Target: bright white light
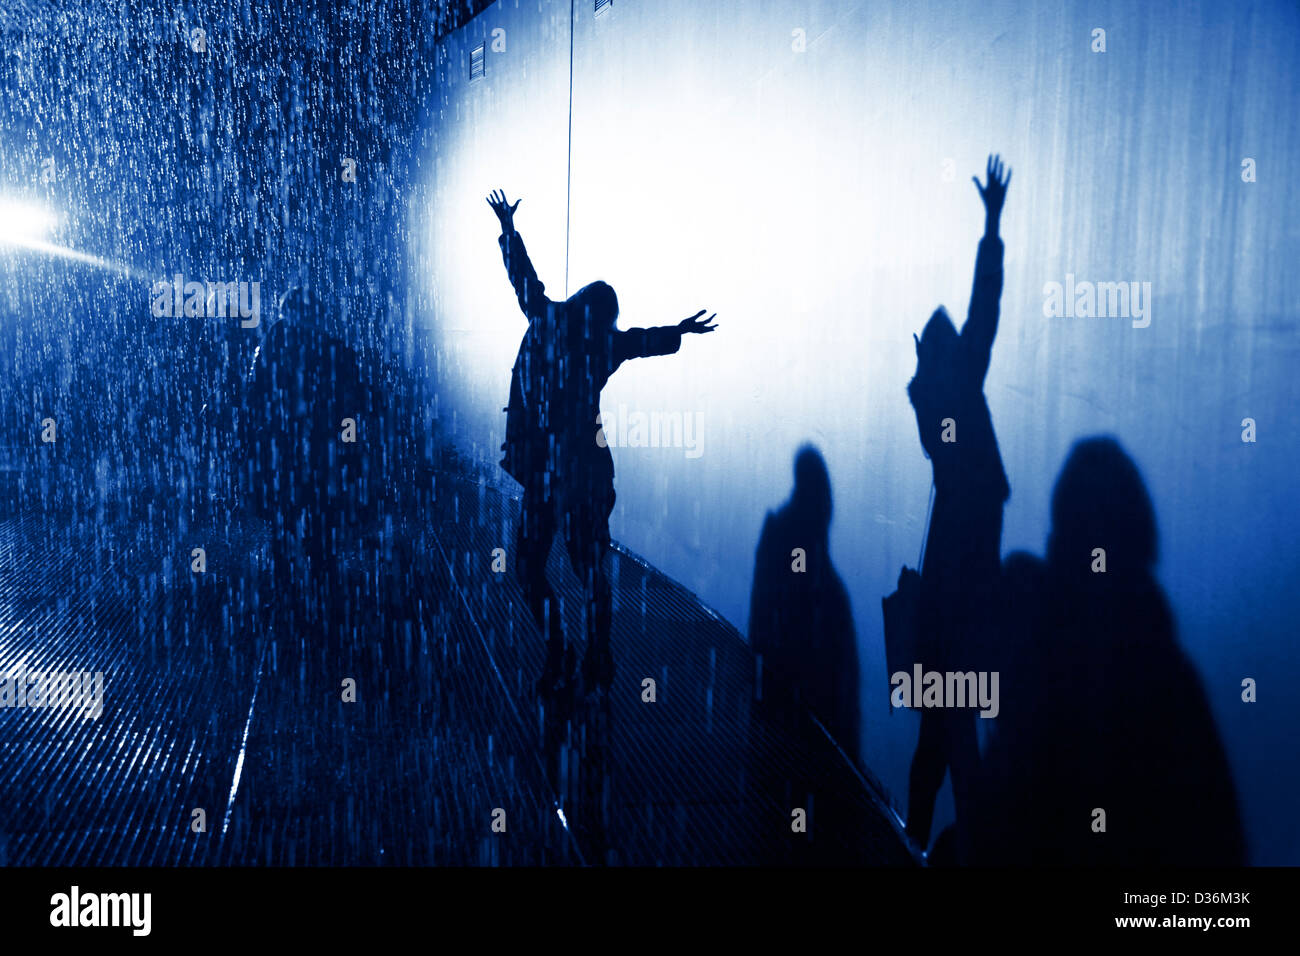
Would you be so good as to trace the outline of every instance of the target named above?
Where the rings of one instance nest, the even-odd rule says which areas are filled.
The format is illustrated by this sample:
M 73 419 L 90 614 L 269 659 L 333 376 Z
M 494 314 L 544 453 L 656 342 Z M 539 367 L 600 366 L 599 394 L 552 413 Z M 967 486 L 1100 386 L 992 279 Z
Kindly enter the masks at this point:
M 27 244 L 45 239 L 58 223 L 57 217 L 47 209 L 16 200 L 5 198 L 0 200 L 0 242 L 12 244 Z
M 48 241 L 48 236 L 59 224 L 59 215 L 42 207 L 10 198 L 0 197 L 0 247 L 16 247 L 62 258 L 121 273 L 130 277 L 139 278 L 139 273 L 128 264 L 108 260 Z

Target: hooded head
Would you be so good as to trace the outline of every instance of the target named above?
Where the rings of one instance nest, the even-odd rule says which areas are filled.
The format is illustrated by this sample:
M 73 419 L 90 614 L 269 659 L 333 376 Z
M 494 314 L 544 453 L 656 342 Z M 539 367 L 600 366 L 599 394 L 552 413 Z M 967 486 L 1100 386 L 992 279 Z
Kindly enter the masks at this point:
M 828 471 L 821 453 L 811 445 L 804 445 L 797 453 L 794 464 L 794 487 L 791 498 L 791 506 L 821 534 L 826 534 L 832 516 L 832 494 Z
M 585 286 L 568 299 L 566 303 L 566 312 L 587 335 L 614 330 L 619 311 L 618 302 L 614 289 L 608 284 L 602 281 L 596 281 Z
M 1092 437 L 1077 442 L 1069 455 L 1056 484 L 1051 504 L 1052 524 L 1048 545 L 1048 562 L 1059 569 L 1091 574 L 1095 548 L 1105 550 L 1106 576 L 1151 572 L 1157 558 L 1157 531 L 1153 505 L 1136 464 L 1116 440 L 1109 437 Z
M 933 312 L 916 344 L 918 363 L 918 376 L 932 369 L 944 369 L 949 363 L 949 358 L 957 347 L 959 336 L 954 324 L 945 309 L 941 306 Z

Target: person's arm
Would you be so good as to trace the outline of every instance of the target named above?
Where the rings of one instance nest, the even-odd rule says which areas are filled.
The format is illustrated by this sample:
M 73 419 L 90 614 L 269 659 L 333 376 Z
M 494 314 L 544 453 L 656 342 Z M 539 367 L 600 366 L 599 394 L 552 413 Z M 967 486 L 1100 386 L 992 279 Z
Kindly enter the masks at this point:
M 713 331 L 717 326 L 713 323 L 716 313 L 707 319 L 701 319 L 706 310 L 702 310 L 694 315 L 683 320 L 675 326 L 665 326 L 646 329 L 636 328 L 616 333 L 615 342 L 615 355 L 616 363 L 630 359 L 672 354 L 680 350 L 682 334 L 701 334 Z
M 486 200 L 496 214 L 501 224 L 502 232 L 499 241 L 506 269 L 523 313 L 531 320 L 544 317 L 550 302 L 545 295 L 543 283 L 539 280 L 527 253 L 522 238 L 514 228 L 513 215 L 521 200 L 516 200 L 512 206 L 501 190 L 494 190 Z
M 1003 244 L 999 235 L 999 221 L 1012 171 L 1005 170 L 999 157 L 991 156 L 988 161 L 986 185 L 981 185 L 978 178 L 973 178 L 986 208 L 985 231 L 979 245 L 969 311 L 961 336 L 976 381 L 982 382 L 987 372 L 992 346 L 996 335 L 999 317 L 999 305 L 1003 282 Z

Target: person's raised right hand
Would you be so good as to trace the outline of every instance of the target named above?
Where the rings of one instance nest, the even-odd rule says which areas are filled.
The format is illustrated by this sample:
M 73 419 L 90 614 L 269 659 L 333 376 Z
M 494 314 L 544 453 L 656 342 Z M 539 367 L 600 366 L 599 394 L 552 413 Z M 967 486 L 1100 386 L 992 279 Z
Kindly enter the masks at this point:
M 999 155 L 991 155 L 988 159 L 985 185 L 981 185 L 978 177 L 972 177 L 986 208 L 986 216 L 995 222 L 1000 216 L 1011 177 L 1011 171 L 1004 167 Z
M 513 219 L 514 213 L 521 201 L 517 199 L 512 206 L 501 189 L 494 189 L 489 195 L 486 200 L 497 216 L 502 228 L 503 233 L 508 234 L 514 232 Z

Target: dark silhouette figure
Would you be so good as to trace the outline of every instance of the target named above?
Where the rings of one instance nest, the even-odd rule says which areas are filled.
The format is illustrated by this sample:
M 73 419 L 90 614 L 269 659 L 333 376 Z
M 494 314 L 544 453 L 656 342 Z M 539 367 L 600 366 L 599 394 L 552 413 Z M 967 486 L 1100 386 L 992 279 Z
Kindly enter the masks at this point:
M 617 330 L 618 302 L 614 289 L 604 282 L 592 282 L 561 303 L 547 298 L 512 219 L 520 200 L 511 205 L 502 192 L 496 190 L 487 200 L 501 222 L 500 244 L 506 269 L 529 326 L 520 344 L 512 374 L 502 468 L 523 486 L 523 507 L 517 538 L 517 566 L 534 619 L 547 633 L 547 662 L 538 687 L 544 698 L 568 686 L 573 652 L 566 647 L 560 612 L 544 569 L 557 529 L 563 532 L 572 566 L 585 590 L 587 645 L 582 675 L 587 688 L 609 687 L 615 668 L 609 646 L 612 601 L 603 561 L 611 545 L 608 522 L 615 500 L 613 459 L 606 442 L 599 440 L 599 398 L 605 383 L 625 360 L 676 353 L 683 334 L 711 332 L 716 327 L 703 310 L 671 327 Z
M 382 442 L 365 440 L 373 423 L 374 397 L 362 378 L 360 357 L 347 343 L 319 328 L 309 286 L 296 286 L 282 298 L 276 319 L 266 329 L 252 360 L 241 422 L 245 452 L 239 463 L 241 494 L 249 510 L 272 524 L 272 559 L 277 601 L 289 603 L 299 597 L 309 617 L 320 623 L 328 616 L 323 611 L 332 595 L 340 591 L 345 553 L 356 542 L 360 528 L 372 520 L 376 504 L 370 487 L 382 485 L 384 476 L 373 474 Z
M 767 514 L 756 552 L 748 633 L 751 646 L 762 660 L 760 698 L 764 710 L 793 727 L 804 709 L 812 711 L 852 759 L 859 760 L 860 718 L 858 657 L 855 630 L 848 594 L 830 559 L 828 537 L 832 511 L 832 496 L 828 472 L 821 454 L 809 445 L 799 451 L 794 462 L 794 487 L 789 500 L 778 510 Z
M 1103 437 L 1078 442 L 1064 465 L 1052 498 L 1052 524 L 1045 562 L 1022 552 L 1009 556 L 1005 569 L 1005 646 L 1000 656 L 1004 703 L 984 759 L 974 805 L 972 862 L 988 864 L 1244 865 L 1245 851 L 1235 793 L 1226 756 L 1197 672 L 1177 643 L 1171 611 L 1156 579 L 1157 535 L 1153 506 L 1136 465 L 1114 439 Z M 1097 810 L 1105 811 L 1104 832 L 1098 830 Z
M 983 669 L 1000 570 L 1000 544 L 1004 504 L 1010 493 L 983 388 L 998 324 L 1003 275 L 1003 245 L 999 236 L 999 220 L 1011 176 L 997 157 L 989 157 L 986 185 L 974 179 L 986 209 L 985 232 L 979 245 L 968 317 L 960 335 L 942 306 L 931 316 L 917 345 L 917 372 L 908 386 L 923 449 L 933 465 L 934 499 L 919 584 L 909 588 L 907 569 L 900 578 L 900 594 L 915 594 L 916 606 L 909 617 L 916 629 L 910 641 L 924 670 L 969 672 Z M 978 758 L 974 708 L 925 708 L 910 773 L 907 829 L 919 846 L 928 846 L 935 799 L 946 772 L 951 771 L 956 810 L 958 853 L 962 852 L 963 816 Z

